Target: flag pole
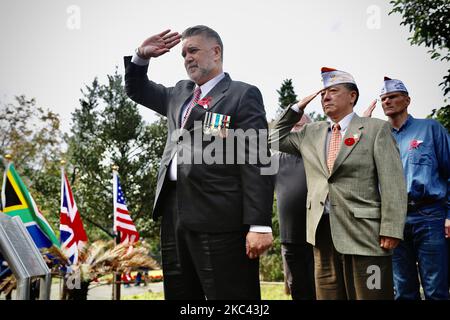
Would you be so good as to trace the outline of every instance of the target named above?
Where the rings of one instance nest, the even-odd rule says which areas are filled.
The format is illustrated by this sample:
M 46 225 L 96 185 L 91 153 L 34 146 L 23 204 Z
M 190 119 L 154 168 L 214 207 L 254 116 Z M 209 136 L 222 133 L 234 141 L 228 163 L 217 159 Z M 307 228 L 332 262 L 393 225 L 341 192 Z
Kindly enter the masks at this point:
M 8 166 L 12 161 L 12 156 L 11 154 L 7 154 L 3 157 L 3 161 L 2 161 L 5 168 L 5 173 L 8 168 Z
M 60 300 L 66 300 L 67 298 L 66 296 L 68 293 L 67 285 L 66 280 L 67 271 L 65 268 L 63 272 L 63 270 L 60 270 L 60 275 L 61 275 L 59 288 L 60 290 L 59 292 Z M 66 162 L 65 160 L 61 159 L 60 162 L 60 168 L 61 184 L 63 183 L 62 180 L 62 175 Z
M 0 212 L 2 212 L 4 207 L 6 204 L 6 199 L 4 199 L 4 190 L 3 192 L 4 185 L 6 182 L 6 177 L 9 163 L 12 161 L 12 155 L 10 154 L 6 154 L 3 159 L 5 160 L 3 160 L 4 168 L 5 166 L 3 181 L 1 186 L 0 184 L 0 189 L 2 189 L 2 191 L 0 197 Z
M 113 276 L 114 278 L 113 293 L 113 300 L 120 300 L 121 296 L 121 273 L 116 271 Z M 114 205 L 115 199 L 113 199 L 113 229 L 117 230 L 114 230 L 116 245 L 120 244 L 120 231 L 116 229 L 114 226 L 115 222 L 115 218 Z M 114 176 L 119 169 L 119 166 L 118 166 L 114 164 L 112 167 L 113 174 L 113 197 L 115 196 L 117 191 L 115 190 L 114 189 L 116 186 L 114 182 Z

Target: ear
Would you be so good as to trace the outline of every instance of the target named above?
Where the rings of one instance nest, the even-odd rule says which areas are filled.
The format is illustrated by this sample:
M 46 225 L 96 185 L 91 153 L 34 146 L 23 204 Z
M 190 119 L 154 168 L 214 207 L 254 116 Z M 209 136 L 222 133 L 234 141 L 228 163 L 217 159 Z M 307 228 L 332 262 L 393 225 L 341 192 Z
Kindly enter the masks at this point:
M 410 103 L 411 99 L 409 96 L 406 96 L 406 106 L 408 107 Z
M 221 49 L 219 45 L 217 45 L 213 48 L 215 56 L 217 60 L 221 60 Z
M 350 92 L 351 102 L 354 107 L 356 99 L 357 95 L 357 92 L 356 91 L 352 91 Z

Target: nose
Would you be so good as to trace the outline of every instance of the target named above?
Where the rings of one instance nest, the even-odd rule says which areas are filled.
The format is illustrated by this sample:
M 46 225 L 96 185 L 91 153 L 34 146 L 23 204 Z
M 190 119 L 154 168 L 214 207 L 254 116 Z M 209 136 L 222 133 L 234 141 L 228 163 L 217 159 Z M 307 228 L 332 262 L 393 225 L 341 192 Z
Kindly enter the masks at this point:
M 325 90 L 322 96 L 322 101 L 329 101 L 330 99 L 329 91 L 326 90 L 326 92 Z
M 184 59 L 185 59 L 185 64 L 188 64 L 192 62 L 193 61 L 193 57 L 188 53 L 187 53 Z

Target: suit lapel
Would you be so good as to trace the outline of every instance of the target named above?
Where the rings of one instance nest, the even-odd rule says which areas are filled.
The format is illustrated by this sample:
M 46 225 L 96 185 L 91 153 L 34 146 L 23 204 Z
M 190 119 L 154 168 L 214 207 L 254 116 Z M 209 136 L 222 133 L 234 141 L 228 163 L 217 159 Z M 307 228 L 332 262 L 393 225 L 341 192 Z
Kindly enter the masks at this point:
M 225 94 L 229 87 L 231 82 L 231 79 L 228 74 L 225 74 L 225 77 L 206 95 L 210 97 L 211 97 L 211 103 L 208 108 L 207 111 L 209 112 L 216 107 L 218 102 L 222 99 L 224 98 Z
M 360 117 L 355 114 L 352 119 L 347 130 L 342 142 L 340 150 L 333 166 L 333 171 L 332 169 L 331 175 L 336 171 L 353 150 L 359 142 L 361 138 L 363 125 L 361 121 Z M 348 146 L 344 141 L 349 138 L 354 138 L 355 134 L 358 137 L 353 144 L 354 145 Z

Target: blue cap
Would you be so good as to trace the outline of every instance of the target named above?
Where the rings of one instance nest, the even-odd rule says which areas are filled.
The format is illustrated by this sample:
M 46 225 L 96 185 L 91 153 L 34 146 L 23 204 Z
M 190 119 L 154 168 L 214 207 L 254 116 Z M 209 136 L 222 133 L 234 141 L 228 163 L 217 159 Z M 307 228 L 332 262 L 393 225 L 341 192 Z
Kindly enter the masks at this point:
M 381 90 L 380 96 L 391 92 L 404 92 L 408 95 L 408 92 L 405 86 L 402 81 L 390 78 L 385 76 L 384 79 L 384 84 Z

